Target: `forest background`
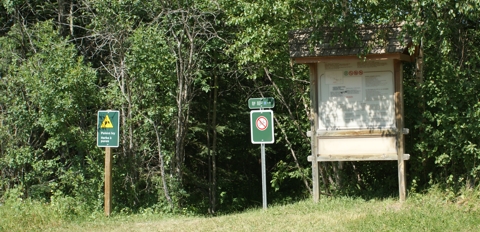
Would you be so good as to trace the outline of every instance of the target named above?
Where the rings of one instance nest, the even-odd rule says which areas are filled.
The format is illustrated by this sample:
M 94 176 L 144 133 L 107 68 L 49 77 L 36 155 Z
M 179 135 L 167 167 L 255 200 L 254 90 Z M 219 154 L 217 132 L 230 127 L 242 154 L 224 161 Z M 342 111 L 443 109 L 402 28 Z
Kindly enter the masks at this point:
M 248 98 L 265 96 L 275 98 L 275 143 L 266 147 L 266 158 L 269 202 L 283 203 L 311 197 L 311 166 L 307 161 L 311 144 L 306 134 L 309 129 L 309 79 L 307 66 L 292 63 L 289 57 L 288 31 L 307 28 L 336 27 L 343 28 L 351 42 L 359 39 L 354 30 L 361 25 L 382 25 L 402 22 L 403 31 L 424 51 L 419 61 L 404 64 L 405 124 L 411 131 L 406 137 L 406 153 L 412 155 L 407 165 L 408 191 L 421 193 L 437 186 L 453 196 L 464 188 L 478 189 L 480 162 L 480 97 L 480 2 L 473 0 L 424 0 L 402 1 L 380 0 L 331 0 L 317 1 L 295 0 L 150 0 L 3 0 L 0 9 L 0 203 L 8 198 L 31 199 L 46 202 L 62 202 L 71 213 L 101 211 L 103 207 L 104 150 L 95 146 L 97 110 L 114 109 L 121 111 L 121 128 L 120 147 L 113 150 L 113 206 L 115 212 L 134 212 L 147 208 L 162 212 L 186 211 L 203 214 L 226 213 L 260 205 L 261 197 L 260 147 L 250 143 Z M 397 196 L 398 190 L 396 162 L 320 163 L 322 195 L 350 195 L 368 198 Z M 423 70 L 414 68 L 418 62 L 423 62 Z M 424 79 L 417 80 L 420 70 Z

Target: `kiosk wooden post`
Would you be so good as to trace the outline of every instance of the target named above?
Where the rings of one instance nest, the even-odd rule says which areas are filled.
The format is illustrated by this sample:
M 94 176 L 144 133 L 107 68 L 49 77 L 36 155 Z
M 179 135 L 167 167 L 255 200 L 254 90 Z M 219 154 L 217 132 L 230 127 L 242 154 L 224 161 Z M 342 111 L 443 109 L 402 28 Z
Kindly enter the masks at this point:
M 359 25 L 356 33 L 362 40 L 354 47 L 346 47 L 341 39 L 352 35 L 343 36 L 345 32 L 338 28 L 317 28 L 324 34 L 313 38 L 313 29 L 289 31 L 290 56 L 294 62 L 308 65 L 310 70 L 310 89 L 311 107 L 310 116 L 311 130 L 307 133 L 311 140 L 311 154 L 307 160 L 312 162 L 313 202 L 319 202 L 319 175 L 318 162 L 343 161 L 398 161 L 399 200 L 403 202 L 406 198 L 406 185 L 405 160 L 409 159 L 410 155 L 404 153 L 404 134 L 408 134 L 408 129 L 404 129 L 404 119 L 402 62 L 410 62 L 414 60 L 407 51 L 412 42 L 408 37 L 400 42 L 401 25 L 364 26 Z M 340 38 L 339 41 L 332 41 L 332 38 Z M 363 52 L 369 50 L 367 54 Z
M 399 60 L 395 60 L 394 63 L 395 89 L 396 120 L 397 128 L 402 128 L 404 127 L 404 122 L 403 117 L 404 113 L 403 94 L 403 80 L 402 69 L 403 65 Z M 398 129 L 396 133 L 397 144 L 398 166 L 399 195 L 400 201 L 406 201 L 406 184 L 405 161 L 403 156 L 404 152 L 404 133 L 403 129 L 402 130 Z
M 312 168 L 313 200 L 314 202 L 318 202 L 319 198 L 319 170 L 316 153 L 318 144 L 318 141 L 315 139 L 311 139 L 311 146 Z M 310 72 L 310 89 L 315 91 L 310 91 L 311 105 L 313 106 L 317 106 L 317 85 L 318 87 L 316 75 L 317 71 L 317 65 L 309 64 Z M 311 133 L 316 130 L 318 126 L 317 119 L 318 117 L 316 107 L 311 107 L 310 114 L 310 118 L 311 130 L 309 134 L 308 132 L 309 137 L 312 137 Z

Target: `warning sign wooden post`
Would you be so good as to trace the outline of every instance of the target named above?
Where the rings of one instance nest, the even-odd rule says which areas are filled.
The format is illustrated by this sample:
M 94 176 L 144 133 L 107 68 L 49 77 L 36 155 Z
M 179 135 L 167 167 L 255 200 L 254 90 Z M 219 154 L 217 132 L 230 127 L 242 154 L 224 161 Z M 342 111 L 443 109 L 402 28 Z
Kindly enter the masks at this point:
M 97 122 L 97 146 L 101 147 L 105 147 L 105 198 L 104 207 L 105 215 L 109 216 L 111 212 L 111 206 L 112 184 L 112 177 L 111 173 L 112 169 L 112 158 L 111 147 L 119 147 L 119 111 L 107 110 L 109 111 L 98 111 Z
M 97 146 L 102 147 L 119 147 L 119 111 L 98 111 L 97 132 Z

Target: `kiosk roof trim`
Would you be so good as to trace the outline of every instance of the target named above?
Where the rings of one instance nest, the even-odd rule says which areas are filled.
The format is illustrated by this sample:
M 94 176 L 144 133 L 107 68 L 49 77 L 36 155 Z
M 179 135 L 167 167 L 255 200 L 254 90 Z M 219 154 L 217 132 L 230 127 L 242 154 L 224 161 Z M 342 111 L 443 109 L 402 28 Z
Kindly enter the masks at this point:
M 344 28 L 328 27 L 319 28 L 315 30 L 313 28 L 291 31 L 288 33 L 289 37 L 290 54 L 290 58 L 325 57 L 354 56 L 362 56 L 386 54 L 408 54 L 408 49 L 411 44 L 411 37 L 403 37 L 401 25 L 377 25 L 375 26 L 361 25 L 355 30 L 355 35 L 358 39 L 352 40 L 352 35 L 345 35 L 352 32 Z

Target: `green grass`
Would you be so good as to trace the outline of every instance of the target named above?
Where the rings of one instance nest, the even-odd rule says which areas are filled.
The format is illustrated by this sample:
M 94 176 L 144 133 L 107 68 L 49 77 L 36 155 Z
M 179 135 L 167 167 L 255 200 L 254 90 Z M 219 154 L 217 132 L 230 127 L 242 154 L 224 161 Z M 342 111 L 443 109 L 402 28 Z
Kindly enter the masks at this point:
M 115 214 L 107 219 L 99 212 L 86 216 L 60 216 L 56 206 L 31 202 L 6 202 L 0 209 L 0 230 L 9 231 L 410 231 L 480 231 L 480 201 L 477 192 L 469 192 L 468 194 L 449 200 L 442 194 L 413 195 L 408 198 L 406 202 L 401 203 L 396 199 L 370 200 L 357 199 L 345 197 L 336 197 L 322 198 L 318 204 L 314 204 L 311 200 L 307 200 L 287 205 L 270 205 L 267 210 L 260 209 L 252 209 L 244 212 L 214 217 L 184 216 L 172 216 L 149 213 L 129 215 L 123 215 Z

